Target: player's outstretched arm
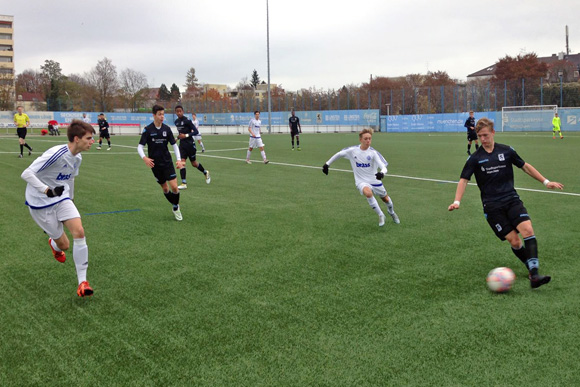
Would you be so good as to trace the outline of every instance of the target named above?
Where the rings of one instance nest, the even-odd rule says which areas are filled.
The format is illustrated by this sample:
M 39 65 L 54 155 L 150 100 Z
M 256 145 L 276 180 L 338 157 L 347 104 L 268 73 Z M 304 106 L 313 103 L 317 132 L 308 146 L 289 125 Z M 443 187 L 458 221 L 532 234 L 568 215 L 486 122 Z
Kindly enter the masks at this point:
M 460 208 L 460 202 L 464 194 L 468 181 L 467 179 L 461 178 L 458 183 L 456 191 L 455 198 L 454 202 L 450 205 L 449 206 L 447 210 L 452 211 Z
M 547 188 L 552 189 L 558 189 L 562 190 L 564 187 L 564 185 L 558 182 L 553 182 L 547 179 L 536 169 L 531 164 L 525 163 L 522 170 L 533 178 L 543 183 Z

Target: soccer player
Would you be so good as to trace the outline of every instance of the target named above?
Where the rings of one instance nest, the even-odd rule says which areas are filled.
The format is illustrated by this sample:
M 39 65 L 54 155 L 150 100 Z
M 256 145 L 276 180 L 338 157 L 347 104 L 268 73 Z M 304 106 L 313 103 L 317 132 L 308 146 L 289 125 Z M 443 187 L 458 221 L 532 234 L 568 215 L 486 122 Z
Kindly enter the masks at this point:
M 180 140 L 179 147 L 181 159 L 184 166 L 180 169 L 180 173 L 182 184 L 178 186 L 178 190 L 187 189 L 186 172 L 185 163 L 186 165 L 186 159 L 189 158 L 193 167 L 197 168 L 201 172 L 205 175 L 206 183 L 210 184 L 211 180 L 209 172 L 201 164 L 196 161 L 196 147 L 194 138 L 197 130 L 192 121 L 187 118 L 184 114 L 183 106 L 179 105 L 175 107 L 175 112 L 178 118 L 175 120 L 175 124 L 178 130 L 178 137 Z
M 202 141 L 202 136 L 200 131 L 199 130 L 199 122 L 197 119 L 196 113 L 192 113 L 192 120 L 194 127 L 195 125 L 196 132 L 193 136 L 194 140 L 198 142 L 198 143 L 202 148 L 202 153 L 204 153 L 205 149 L 204 145 Z
M 176 173 L 172 163 L 172 159 L 167 146 L 168 143 L 172 145 L 177 159 L 176 164 L 178 169 L 182 168 L 184 163 L 181 159 L 179 149 L 170 127 L 164 124 L 164 107 L 155 104 L 152 109 L 153 117 L 153 122 L 144 128 L 137 149 L 139 154 L 146 164 L 152 171 L 166 198 L 173 205 L 173 213 L 176 220 L 181 221 L 183 218 L 180 210 L 179 203 L 180 198 L 176 180 Z M 148 157 L 144 152 L 144 145 L 147 145 L 148 151 Z
M 85 112 L 84 114 L 83 112 L 83 119 L 82 117 L 83 122 L 90 124 L 91 124 L 91 120 L 90 119 Z
M 30 120 L 27 114 L 23 113 L 23 109 L 22 105 L 17 107 L 17 112 L 14 116 L 14 123 L 17 128 L 17 134 L 19 139 L 20 151 L 19 158 L 23 158 L 23 149 L 25 146 L 28 150 L 28 155 L 30 156 L 33 150 L 27 143 L 25 139 L 27 134 L 27 128 L 30 124 Z
M 345 158 L 349 160 L 351 164 L 355 179 L 356 186 L 360 193 L 366 197 L 368 202 L 371 207 L 379 217 L 379 227 L 385 225 L 385 216 L 374 196 L 375 195 L 379 196 L 386 205 L 387 211 L 395 223 L 399 225 L 400 221 L 394 210 L 393 203 L 381 181 L 387 173 L 387 162 L 381 154 L 370 146 L 372 141 L 373 129 L 363 129 L 359 134 L 360 145 L 357 145 L 345 148 L 331 157 L 324 165 L 322 169 L 323 173 L 328 175 L 330 165 L 339 158 Z
M 79 213 L 73 201 L 74 195 L 74 179 L 78 174 L 82 159 L 81 152 L 89 150 L 94 141 L 93 135 L 95 132 L 92 126 L 80 120 L 73 120 L 67 129 L 68 144 L 58 145 L 47 150 L 39 157 L 20 175 L 27 183 L 25 195 L 30 214 L 34 220 L 44 231 L 49 237 L 48 242 L 54 257 L 58 262 L 64 263 L 66 259 L 65 251 L 69 249 L 70 245 L 69 239 L 63 229 L 63 225 L 69 230 L 73 238 L 73 258 L 76 268 L 78 283 L 77 293 L 79 297 L 92 296 L 93 290 L 86 279 L 88 264 L 88 250 L 84 230 Z
M 250 158 L 252 150 L 259 147 L 264 164 L 270 163 L 266 156 L 264 149 L 264 145 L 261 138 L 261 125 L 260 114 L 259 110 L 254 112 L 255 117 L 250 120 L 248 130 L 250 134 L 249 144 L 249 148 L 247 152 L 246 163 L 251 164 Z
M 559 135 L 560 139 L 563 139 L 563 136 L 561 132 L 561 120 L 557 113 L 555 113 L 555 115 L 552 121 L 553 129 L 553 139 L 557 138 L 556 137 L 556 131 Z
M 477 151 L 479 147 L 477 134 L 475 130 L 475 123 L 474 112 L 470 110 L 469 115 L 464 125 L 465 128 L 466 126 L 467 132 L 467 139 L 468 143 L 467 148 L 467 154 L 471 156 L 471 149 L 472 141 L 475 141 L 475 147 L 476 151 Z
M 98 114 L 99 137 L 99 144 L 97 148 L 97 150 L 101 150 L 102 142 L 102 141 L 104 137 L 107 141 L 108 145 L 107 151 L 112 149 L 111 148 L 111 144 L 109 130 L 109 125 L 103 113 Z
M 490 226 L 500 240 L 508 240 L 515 255 L 522 261 L 529 271 L 529 277 L 532 288 L 537 288 L 551 281 L 551 277 L 540 275 L 538 271 L 539 265 L 537 242 L 528 212 L 518 195 L 514 187 L 513 165 L 521 169 L 533 178 L 541 182 L 549 189 L 563 189 L 563 184 L 556 182 L 552 182 L 547 179 L 531 165 L 527 163 L 509 146 L 494 142 L 495 131 L 493 122 L 486 118 L 482 118 L 478 121 L 475 129 L 483 146 L 467 159 L 457 186 L 454 202 L 448 208 L 449 212 L 460 208 L 460 203 L 470 178 L 474 174 L 481 193 L 484 214 Z M 518 233 L 523 238 L 522 242 Z
M 291 111 L 291 116 L 289 119 L 289 123 L 292 145 L 292 150 L 294 150 L 294 138 L 296 137 L 297 150 L 299 151 L 301 150 L 299 142 L 299 133 L 301 133 L 301 127 L 299 119 L 295 114 L 294 110 Z

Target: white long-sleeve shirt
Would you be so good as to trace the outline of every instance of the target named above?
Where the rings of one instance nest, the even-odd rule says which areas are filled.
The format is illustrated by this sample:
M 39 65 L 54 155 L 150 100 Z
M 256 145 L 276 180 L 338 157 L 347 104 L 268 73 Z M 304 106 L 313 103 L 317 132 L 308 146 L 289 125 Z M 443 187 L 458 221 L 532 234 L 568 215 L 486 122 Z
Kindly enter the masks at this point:
M 360 144 L 343 149 L 331 157 L 325 164 L 330 165 L 339 158 L 345 158 L 349 160 L 351 164 L 355 179 L 355 185 L 357 186 L 361 183 L 365 183 L 373 185 L 382 185 L 381 181 L 376 179 L 375 175 L 379 169 L 383 174 L 387 174 L 387 167 L 388 163 L 380 153 L 370 146 L 367 150 L 360 150 Z
M 74 198 L 74 178 L 78 175 L 82 157 L 80 153 L 73 155 L 66 144 L 52 147 L 46 151 L 31 164 L 20 176 L 27 182 L 25 194 L 26 200 L 26 205 L 33 209 L 39 209 L 49 207 L 62 201 Z M 45 193 L 48 188 L 53 189 L 58 186 L 64 186 L 64 190 L 61 196 L 50 198 Z

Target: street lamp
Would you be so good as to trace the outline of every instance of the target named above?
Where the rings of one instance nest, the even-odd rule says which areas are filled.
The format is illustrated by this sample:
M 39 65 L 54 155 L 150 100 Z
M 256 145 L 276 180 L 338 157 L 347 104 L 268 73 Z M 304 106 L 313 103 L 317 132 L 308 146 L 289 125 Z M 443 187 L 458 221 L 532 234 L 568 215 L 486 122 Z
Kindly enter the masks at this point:
M 66 90 L 65 93 L 67 97 L 68 104 L 70 105 L 70 111 L 73 111 L 74 109 L 74 107 L 71 101 L 71 99 L 69 94 Z

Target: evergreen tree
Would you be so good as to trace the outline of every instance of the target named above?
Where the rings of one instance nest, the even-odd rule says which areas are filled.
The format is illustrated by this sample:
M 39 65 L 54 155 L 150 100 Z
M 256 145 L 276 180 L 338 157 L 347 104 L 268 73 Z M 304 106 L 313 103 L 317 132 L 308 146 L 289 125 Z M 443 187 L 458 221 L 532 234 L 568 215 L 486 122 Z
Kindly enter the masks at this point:
M 173 101 L 179 101 L 181 98 L 181 93 L 178 86 L 174 83 L 173 83 L 170 90 L 170 100 Z
M 164 101 L 170 101 L 171 97 L 171 93 L 170 92 L 165 84 L 161 84 L 160 88 L 159 89 L 159 100 Z
M 257 69 L 254 69 L 251 78 L 250 85 L 255 89 L 260 83 L 260 78 L 256 70 Z

